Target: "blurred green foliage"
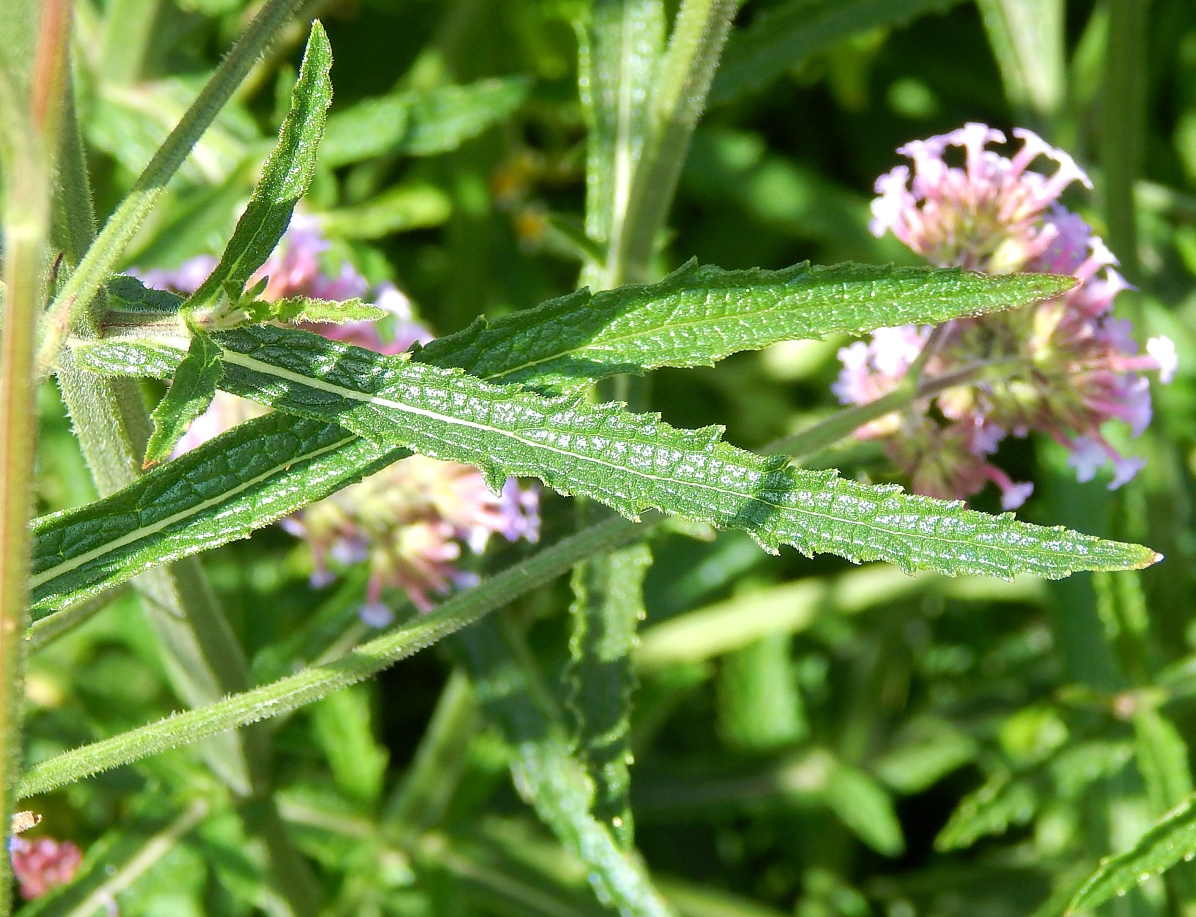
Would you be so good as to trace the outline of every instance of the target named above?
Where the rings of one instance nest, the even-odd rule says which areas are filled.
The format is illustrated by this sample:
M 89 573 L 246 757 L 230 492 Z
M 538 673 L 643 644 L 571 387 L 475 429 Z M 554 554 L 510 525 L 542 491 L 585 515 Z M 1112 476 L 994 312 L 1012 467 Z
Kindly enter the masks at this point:
M 1163 332 L 1178 344 L 1181 376 L 1156 394 L 1154 424 L 1137 445 L 1149 465 L 1121 492 L 1075 483 L 1052 443 L 1018 441 L 1003 447 L 1002 462 L 1040 485 L 1023 518 L 1151 545 L 1168 559 L 1145 573 L 1083 574 L 1058 583 L 908 576 L 822 557 L 767 556 L 736 532 L 696 541 L 676 531 L 654 537 L 635 667 L 639 682 L 629 733 L 635 841 L 656 887 L 679 914 L 695 917 L 1048 917 L 1061 914 L 1102 856 L 1124 850 L 1192 791 L 1191 746 L 1196 740 L 1196 533 L 1192 517 L 1196 439 L 1196 5 L 1187 0 L 1085 2 L 749 0 L 742 9 L 686 164 L 658 272 L 692 257 L 727 268 L 845 260 L 915 263 L 906 250 L 866 231 L 872 181 L 895 163 L 895 146 L 973 120 L 1033 127 L 1077 157 L 1096 178 L 1096 194 L 1069 202 L 1108 238 L 1134 246 L 1119 253 L 1137 290 L 1119 300 L 1141 337 Z M 576 0 L 315 0 L 303 9 L 325 22 L 335 55 L 333 113 L 307 210 L 324 216 L 335 254 L 406 290 L 438 334 L 574 290 L 585 195 L 585 129 L 577 92 Z M 287 834 L 316 867 L 328 915 L 576 915 L 603 913 L 578 862 L 516 797 L 507 773 L 565 753 L 556 733 L 514 748 L 502 740 L 502 696 L 475 697 L 460 672 L 497 684 L 474 633 L 272 724 L 274 781 Z M 21 907 L 20 914 L 92 915 L 113 895 L 123 916 L 284 913 L 264 876 L 263 857 L 197 753 L 188 749 L 157 756 L 33 800 L 45 831 L 88 850 L 83 879 L 65 893 Z M 77 101 L 100 214 L 117 203 L 253 11 L 243 0 L 112 1 L 78 6 Z M 28 762 L 160 717 L 178 706 L 136 600 L 126 595 L 28 660 Z M 221 252 L 282 118 L 307 26 L 293 24 L 206 134 L 127 254 L 127 265 L 173 267 L 195 254 Z M 313 593 L 305 547 L 275 528 L 205 556 L 206 567 L 260 683 L 359 641 L 360 578 Z M 679 427 L 729 421 L 728 440 L 754 449 L 831 411 L 836 341 L 738 355 L 709 370 L 654 373 L 651 406 Z M 525 666 L 518 689 L 565 704 L 568 598 L 564 584 L 529 595 L 506 612 L 502 624 Z M 53 388 L 43 390 L 39 511 L 77 506 L 95 495 Z M 1196 914 L 1196 871 L 1186 864 L 1132 883 L 1095 913 L 1128 917 Z M 849 473 L 880 481 L 888 472 L 876 451 L 856 445 L 833 456 Z M 1025 43 L 1027 33 L 1056 16 L 1059 42 Z M 550 529 L 570 524 L 560 506 L 547 506 Z M 1138 72 L 1139 88 L 1115 82 Z

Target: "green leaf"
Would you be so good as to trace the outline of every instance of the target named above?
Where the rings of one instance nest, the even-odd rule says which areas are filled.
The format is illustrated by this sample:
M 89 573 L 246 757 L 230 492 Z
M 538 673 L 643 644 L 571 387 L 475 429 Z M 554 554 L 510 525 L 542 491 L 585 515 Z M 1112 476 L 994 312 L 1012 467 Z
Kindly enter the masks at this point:
M 1033 817 L 1039 806 L 1040 796 L 1034 781 L 1023 778 L 1012 778 L 1008 773 L 1000 773 L 989 779 L 979 790 L 968 795 L 959 805 L 935 840 L 935 849 L 941 851 L 961 849 L 969 846 L 982 836 L 1003 833 L 1010 825 L 1025 824 Z
M 1188 747 L 1174 723 L 1158 710 L 1146 708 L 1133 717 L 1136 762 L 1144 780 L 1153 815 L 1158 815 L 1170 810 L 1192 794 L 1193 784 L 1188 758 Z
M 490 577 L 475 588 L 458 594 L 432 611 L 363 644 L 333 662 L 309 668 L 278 681 L 73 750 L 34 765 L 25 772 L 19 792 L 23 799 L 93 774 L 269 717 L 286 714 L 339 688 L 365 680 L 390 665 L 421 650 L 560 575 L 587 558 L 610 551 L 642 536 L 645 528 L 614 517 L 544 549 L 515 566 Z
M 409 454 L 401 449 L 383 449 L 336 426 L 276 413 L 250 421 L 147 473 L 119 492 L 76 510 L 39 518 L 34 525 L 34 554 L 32 562 L 31 615 L 36 620 L 104 591 L 148 569 L 240 538 Z
M 422 92 L 401 93 L 363 101 L 330 117 L 320 156 L 323 165 L 334 168 L 384 155 L 426 156 L 450 151 L 511 114 L 522 102 L 531 86 L 526 78 L 487 79 L 463 86 L 453 86 Z
M 291 102 L 291 108 L 280 129 L 278 142 L 264 165 L 262 176 L 216 268 L 185 304 L 187 308 L 198 308 L 215 303 L 226 289 L 242 290 L 254 272 L 267 260 L 288 226 L 294 207 L 309 187 L 316 168 L 318 145 L 323 134 L 327 109 L 331 103 L 332 89 L 329 74 L 332 63 L 331 49 L 322 26 L 317 19 L 313 24 Z
M 823 792 L 828 807 L 867 845 L 882 855 L 893 857 L 899 856 L 905 850 L 905 842 L 891 797 L 874 779 L 861 771 L 836 762 L 828 777 L 827 784 Z
M 219 349 L 207 334 L 192 328 L 192 340 L 186 356 L 175 372 L 167 393 L 152 414 L 154 429 L 147 445 L 143 468 L 148 468 L 168 458 L 171 452 L 192 421 L 206 410 L 212 401 L 223 370 Z
M 478 699 L 488 716 L 500 727 L 511 750 L 511 771 L 518 791 L 556 835 L 587 864 L 588 876 L 600 899 L 611 903 L 620 913 L 664 917 L 672 913 L 651 884 L 651 879 L 640 862 L 621 849 L 608 829 L 591 814 L 593 786 L 571 753 L 555 710 L 528 659 L 528 653 L 511 628 L 491 619 L 460 633 L 455 642 Z
M 488 323 L 480 318 L 462 332 L 434 341 L 413 357 L 417 361 L 455 367 L 495 381 L 526 383 L 541 390 L 575 391 L 594 381 L 621 373 L 640 373 L 662 366 L 688 367 L 709 365 L 734 352 L 759 349 L 780 341 L 821 337 L 833 333 L 855 333 L 904 324 L 932 324 L 954 317 L 996 311 L 1056 296 L 1074 287 L 1074 278 L 1051 275 L 1018 274 L 993 277 L 956 269 L 903 268 L 846 264 L 822 267 L 803 263 L 779 271 L 753 270 L 729 271 L 691 261 L 658 283 L 644 286 L 630 285 L 592 295 L 585 289 Z
M 178 315 L 184 299 L 174 293 L 147 287 L 138 278 L 127 275 L 116 275 L 108 281 L 106 293 L 109 313 L 126 313 L 151 317 Z
M 371 717 L 369 692 L 360 687 L 333 692 L 313 707 L 312 713 L 315 737 L 328 760 L 336 785 L 350 798 L 372 810 L 381 794 L 389 754 L 375 737 Z
M 321 223 L 327 235 L 344 239 L 374 239 L 401 232 L 441 225 L 447 221 L 452 211 L 452 199 L 443 191 L 432 185 L 419 184 L 398 186 L 385 191 L 364 203 L 319 214 Z
M 903 268 L 846 264 L 822 267 L 803 263 L 779 271 L 753 270 L 729 271 L 691 261 L 658 283 L 644 286 L 630 285 L 592 295 L 584 289 L 491 322 L 479 319 L 461 332 L 435 340 L 411 356 L 414 361 L 464 369 L 467 373 L 498 382 L 519 382 L 543 391 L 576 391 L 593 382 L 623 373 L 640 373 L 663 366 L 688 367 L 709 365 L 735 352 L 760 349 L 780 341 L 820 337 L 835 333 L 858 333 L 901 324 L 932 324 L 963 315 L 976 315 L 1023 305 L 1058 295 L 1074 287 L 1073 277 L 1027 274 L 991 276 L 955 269 Z M 105 341 L 77 343 L 75 354 L 82 363 L 97 372 L 165 378 L 179 359 L 163 347 L 140 342 L 131 348 Z M 113 330 L 117 336 L 133 336 L 138 315 L 130 314 Z
M 226 390 L 279 409 L 335 423 L 386 446 L 404 446 L 431 457 L 474 465 L 496 489 L 508 475 L 536 477 L 560 492 L 591 497 L 632 518 L 649 508 L 722 527 L 745 530 L 768 551 L 787 543 L 806 554 L 833 553 L 853 561 L 888 560 L 907 572 L 926 568 L 949 574 L 972 573 L 1010 577 L 1025 571 L 1056 579 L 1080 570 L 1136 568 L 1156 563 L 1160 556 L 1146 548 L 1018 522 L 1009 514 L 994 517 L 950 503 L 904 494 L 898 486 L 870 487 L 839 478 L 836 473 L 788 468 L 783 460 L 762 458 L 722 443 L 720 429 L 676 430 L 655 416 L 631 414 L 615 403 L 591 405 L 570 397 L 549 398 L 508 386 L 496 386 L 456 371 L 374 353 L 287 328 L 259 327 L 214 335 L 224 352 Z
M 649 106 L 660 57 L 665 43 L 665 19 L 662 0 L 597 0 L 584 27 L 579 30 L 579 91 L 587 125 L 586 156 L 587 199 L 586 204 L 586 232 L 591 239 L 607 243 L 619 232 L 626 212 L 628 192 L 650 127 Z
M 760 88 L 784 72 L 797 68 L 810 55 L 826 49 L 856 33 L 881 27 L 903 25 L 929 12 L 944 12 L 960 0 L 789 0 L 755 15 L 749 27 L 732 35 L 724 52 L 722 65 L 714 81 L 710 95 L 711 104 L 726 102 L 743 92 Z
M 638 622 L 646 616 L 641 587 L 652 560 L 649 546 L 641 542 L 576 568 L 573 575 L 572 634 L 570 640 L 571 663 L 565 676 L 568 694 L 567 704 L 574 720 L 573 749 L 594 784 L 593 816 L 606 825 L 624 849 L 632 847 L 633 825 L 630 803 L 630 715 L 636 680 L 631 662 Z
M 338 301 L 299 296 L 267 301 L 258 300 L 240 304 L 254 322 L 261 323 L 272 321 L 283 323 L 329 323 L 342 324 L 352 322 L 370 322 L 379 320 L 391 314 L 384 309 L 357 298 Z
M 1153 875 L 1161 873 L 1181 861 L 1189 861 L 1196 857 L 1196 799 L 1190 799 L 1164 817 L 1146 832 L 1131 849 L 1122 854 L 1102 860 L 1097 869 L 1071 901 L 1066 915 L 1089 910 L 1114 897 L 1129 891 Z

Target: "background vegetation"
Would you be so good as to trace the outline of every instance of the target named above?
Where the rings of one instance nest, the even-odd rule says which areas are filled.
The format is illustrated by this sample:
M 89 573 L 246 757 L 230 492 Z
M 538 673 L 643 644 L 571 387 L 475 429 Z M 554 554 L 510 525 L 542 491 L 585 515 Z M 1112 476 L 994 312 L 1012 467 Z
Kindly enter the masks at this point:
M 1152 546 L 1168 559 L 1143 573 L 1080 574 L 1058 582 L 905 575 L 887 566 L 763 552 L 743 533 L 658 531 L 645 581 L 630 738 L 635 842 L 655 886 L 677 913 L 697 917 L 1006 917 L 1060 915 L 1103 856 L 1126 849 L 1193 791 L 1189 747 L 1196 739 L 1196 539 L 1192 516 L 1196 390 L 1190 359 L 1196 322 L 1196 6 L 1187 0 L 977 0 L 749 0 L 740 11 L 683 169 L 666 244 L 644 272 L 653 280 L 692 257 L 727 268 L 780 268 L 799 262 L 919 263 L 891 237 L 877 240 L 866 229 L 873 180 L 898 162 L 895 146 L 973 121 L 1034 128 L 1089 169 L 1097 190 L 1066 198 L 1108 241 L 1137 290 L 1118 299 L 1141 339 L 1165 332 L 1181 353 L 1177 382 L 1155 392 L 1155 423 L 1134 446 L 1147 468 L 1122 491 L 1075 482 L 1059 447 L 1042 439 L 1003 446 L 1000 463 L 1038 488 L 1018 518 Z M 605 913 L 577 856 L 544 826 L 511 785 L 540 766 L 504 701 L 544 691 L 547 706 L 566 706 L 569 584 L 557 581 L 441 645 L 269 725 L 279 824 L 256 835 L 197 746 L 164 753 L 34 799 L 43 832 L 78 843 L 87 857 L 76 885 L 20 907 L 20 914 L 94 914 L 114 897 L 122 914 L 564 915 Z M 308 3 L 215 121 L 123 256 L 123 267 L 173 268 L 195 254 L 221 252 L 285 113 L 311 17 L 322 18 L 334 54 L 332 120 L 305 208 L 321 216 L 336 254 L 409 293 L 423 322 L 439 335 L 564 294 L 579 286 L 587 133 L 578 94 L 578 21 L 590 7 L 581 0 L 336 0 Z M 75 7 L 76 102 L 98 214 L 112 211 L 256 9 L 238 0 L 109 0 Z M 161 717 L 181 707 L 138 599 L 129 592 L 70 633 L 29 654 L 25 753 L 29 763 Z M 359 642 L 364 573 L 313 592 L 308 548 L 276 527 L 204 555 L 204 566 L 259 684 Z M 753 450 L 831 413 L 840 338 L 737 355 L 710 369 L 656 371 L 641 397 L 676 427 L 726 423 L 728 441 Z M 54 385 L 42 386 L 38 512 L 75 507 L 97 496 Z M 1100 915 L 1196 914 L 1196 872 L 1182 862 L 1160 877 L 1154 860 Z M 817 461 L 874 482 L 893 477 L 878 449 L 850 442 Z M 283 895 L 270 877 L 271 844 L 288 844 L 306 860 Z M 545 491 L 545 531 L 569 527 L 572 509 Z M 503 640 L 522 665 L 501 672 L 483 657 Z M 1170 832 L 1176 860 L 1196 844 Z M 490 671 L 471 692 L 463 671 Z M 992 493 L 972 505 L 997 510 Z

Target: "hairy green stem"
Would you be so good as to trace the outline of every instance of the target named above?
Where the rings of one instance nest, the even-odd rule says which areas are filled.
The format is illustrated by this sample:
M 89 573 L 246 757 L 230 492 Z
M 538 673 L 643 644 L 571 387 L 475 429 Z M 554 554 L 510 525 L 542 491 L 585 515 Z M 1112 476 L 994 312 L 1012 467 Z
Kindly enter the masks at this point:
M 163 662 L 176 693 L 190 706 L 199 706 L 249 688 L 251 681 L 247 663 L 196 558 L 190 558 L 144 573 L 133 582 L 163 653 Z M 57 380 L 99 493 L 107 495 L 132 483 L 141 473 L 141 462 L 151 423 L 137 385 L 133 380 L 107 379 L 76 369 L 67 353 L 57 370 Z M 256 816 L 245 824 L 249 833 L 258 835 L 266 845 L 274 884 L 289 913 L 297 915 L 315 914 L 320 893 L 309 870 L 288 843 L 270 797 L 270 753 L 267 733 L 258 727 L 209 738 L 203 750 L 210 766 L 239 799 L 243 817 L 247 806 L 257 807 Z M 54 238 L 68 272 L 94 249 L 95 223 L 81 140 L 73 109 L 67 107 L 61 139 L 62 164 L 54 216 Z M 79 314 L 75 332 L 87 338 L 99 331 L 93 312 Z M 68 626 L 87 617 L 82 612 L 62 622 Z M 102 309 L 101 296 L 94 301 Z
M 656 240 L 665 224 L 693 132 L 702 111 L 732 20 L 739 6 L 738 0 L 683 0 L 666 52 L 649 113 L 648 132 L 630 191 L 626 215 L 613 261 L 618 271 L 607 271 L 612 286 L 646 281 Z
M 8 4 L 0 12 L 6 23 L 5 48 L 0 51 L 0 134 L 0 162 L 5 180 L 3 221 L 5 302 L 0 338 L 0 761 L 3 804 L 0 814 L 7 835 L 21 766 L 24 635 L 28 622 L 29 523 L 33 513 L 34 459 L 37 432 L 36 385 L 34 354 L 37 318 L 44 303 L 50 270 L 49 246 L 54 158 L 68 63 L 72 6 L 69 0 L 46 0 L 42 3 Z M 8 856 L 0 858 L 0 913 L 8 914 L 11 897 L 11 873 Z
M 27 772 L 20 788 L 21 797 L 30 796 L 114 767 L 296 709 L 342 687 L 365 680 L 390 665 L 417 652 L 569 570 L 573 565 L 642 536 L 645 527 L 661 520 L 654 513 L 651 520 L 639 524 L 618 517 L 566 539 L 449 600 L 435 610 L 362 645 L 337 661 L 311 668 L 272 683 L 75 750 L 36 765 Z
M 267 0 L 259 13 L 221 64 L 112 215 L 67 282 L 55 297 L 44 321 L 37 362 L 39 375 L 52 367 L 78 316 L 92 310 L 97 296 L 135 232 L 152 209 L 187 155 L 284 24 L 300 0 Z

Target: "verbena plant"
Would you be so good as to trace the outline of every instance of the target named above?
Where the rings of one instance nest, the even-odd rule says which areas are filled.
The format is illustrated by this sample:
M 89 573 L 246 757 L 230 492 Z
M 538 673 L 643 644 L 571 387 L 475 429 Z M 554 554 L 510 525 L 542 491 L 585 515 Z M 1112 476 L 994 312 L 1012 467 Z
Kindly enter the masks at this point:
M 627 914 L 756 913 L 748 904 L 659 882 L 636 851 L 630 773 L 635 672 L 675 653 L 692 664 L 733 648 L 722 692 L 769 703 L 752 680 L 780 658 L 766 637 L 799 627 L 743 621 L 720 638 L 719 609 L 636 649 L 651 533 L 745 532 L 761 549 L 891 563 L 906 574 L 1059 579 L 1081 571 L 1135 571 L 1161 559 L 1150 547 L 1027 522 L 797 464 L 894 413 L 919 412 L 951 386 L 999 383 L 1008 362 L 934 370 L 948 333 L 928 337 L 881 397 L 848 407 L 756 454 L 724 442 L 721 428 L 682 429 L 649 412 L 644 376 L 654 369 L 708 367 L 733 354 L 795 341 L 972 319 L 1067 298 L 1079 282 L 1069 274 L 854 264 L 730 270 L 687 262 L 665 273 L 666 223 L 693 134 L 708 97 L 766 77 L 803 49 L 911 15 L 901 4 L 782 2 L 730 47 L 725 75 L 712 83 L 739 4 L 726 0 L 684 0 L 670 29 L 658 0 L 602 0 L 569 8 L 579 36 L 586 204 L 581 222 L 533 213 L 543 237 L 581 263 L 581 290 L 471 325 L 404 354 L 380 353 L 311 329 L 378 319 L 384 312 L 365 302 L 269 296 L 262 272 L 302 200 L 347 167 L 368 183 L 370 163 L 449 150 L 509 113 L 528 91 L 522 80 L 374 99 L 330 118 L 333 52 L 321 23 L 312 22 L 276 142 L 216 264 L 188 293 L 161 292 L 121 272 L 145 224 L 170 197 L 171 181 L 205 137 L 279 35 L 295 27 L 296 0 L 267 0 L 97 233 L 71 78 L 72 6 L 7 2 L 0 91 L 5 181 L 0 562 L 4 767 L 9 814 L 24 800 L 195 742 L 208 771 L 163 755 L 135 805 L 145 825 L 97 841 L 75 880 L 28 906 L 29 914 L 87 914 L 105 906 L 191 835 L 226 859 L 215 871 L 226 892 L 199 896 L 211 913 L 570 913 L 606 906 Z M 576 498 L 573 518 L 548 525 L 538 547 L 493 557 L 481 581 L 371 637 L 339 608 L 259 653 L 253 671 L 196 557 L 295 514 L 414 453 L 477 468 L 494 492 L 515 476 Z M 49 754 L 22 755 L 23 658 L 102 620 L 130 584 L 142 600 L 158 663 L 186 711 L 94 739 L 75 725 Z M 455 742 L 477 751 L 477 710 L 497 729 L 516 789 L 556 838 L 563 866 L 497 861 L 495 851 L 531 841 L 497 833 L 465 840 L 438 831 L 467 766 Z M 360 694 L 339 692 L 439 643 L 455 667 L 413 763 L 385 808 L 378 806 L 382 767 Z M 818 798 L 875 851 L 894 856 L 903 844 L 886 791 L 848 755 L 802 746 L 794 725 L 772 778 Z M 54 376 L 100 498 L 31 520 L 37 385 Z M 939 836 L 948 849 L 1032 816 L 1052 766 L 1068 781 L 1046 710 L 1029 730 L 1049 747 L 993 774 Z M 1047 908 L 1089 908 L 1196 851 L 1191 815 L 1184 809 L 1091 877 L 1062 873 Z M 301 782 L 279 795 L 271 720 L 322 700 L 316 727 L 344 807 Z M 573 570 L 571 599 L 543 592 L 572 619 L 562 692 L 545 688 L 528 647 L 525 620 L 497 612 Z M 171 459 L 186 428 L 209 408 L 218 389 L 271 409 Z M 1186 773 L 1176 729 L 1147 703 L 1128 712 L 1162 774 Z M 1017 28 L 1024 3 L 983 3 L 1004 64 L 1035 59 Z M 115 2 L 106 9 L 105 55 L 152 43 L 153 22 Z M 1136 586 L 1102 578 L 1106 618 L 1133 635 Z M 1113 740 L 1065 749 L 1095 762 L 1088 782 L 1120 772 L 1125 752 Z M 826 909 L 809 913 L 865 913 L 831 871 Z M 362 848 L 360 863 L 312 835 L 322 829 Z M 344 880 L 330 896 L 298 849 Z M 166 380 L 149 415 L 139 381 Z M 115 118 L 108 137 L 119 158 L 133 156 Z M 954 755 L 973 760 L 976 740 L 953 732 Z M 909 764 L 889 783 L 920 785 Z M 820 600 L 795 593 L 776 612 Z

